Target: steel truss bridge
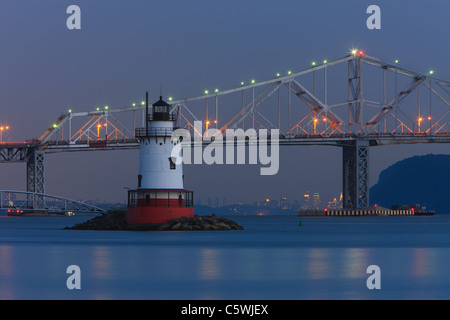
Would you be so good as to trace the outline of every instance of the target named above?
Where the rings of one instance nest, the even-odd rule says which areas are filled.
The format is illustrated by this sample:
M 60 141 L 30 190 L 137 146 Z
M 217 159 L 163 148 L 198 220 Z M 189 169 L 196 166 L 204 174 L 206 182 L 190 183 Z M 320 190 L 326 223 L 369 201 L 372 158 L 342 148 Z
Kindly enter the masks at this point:
M 47 213 L 67 214 L 76 213 L 88 213 L 86 212 L 104 214 L 107 210 L 88 204 L 61 197 L 37 193 L 32 192 L 5 190 L 0 190 L 0 210 L 8 210 L 11 212 L 23 213 L 30 209 L 35 210 L 41 210 Z
M 176 117 L 177 127 L 188 130 L 192 137 L 218 131 L 225 137 L 226 129 L 265 130 L 270 135 L 272 129 L 279 129 L 279 145 L 328 145 L 342 148 L 343 198 L 345 208 L 363 208 L 369 206 L 369 148 L 379 146 L 401 144 L 440 143 L 450 143 L 449 125 L 450 107 L 450 82 L 437 78 L 433 70 L 421 73 L 402 66 L 396 61 L 388 62 L 366 55 L 363 51 L 354 50 L 344 57 L 330 61 L 312 62 L 308 68 L 298 71 L 289 71 L 283 74 L 277 73 L 270 80 L 260 81 L 254 79 L 227 90 L 206 90 L 199 96 L 177 100 L 170 97 L 166 98 L 172 107 L 171 112 Z M 0 163 L 27 162 L 27 192 L 45 194 L 45 155 L 58 152 L 104 150 L 133 149 L 139 148 L 139 133 L 144 125 L 146 103 L 140 102 L 123 108 L 113 109 L 104 107 L 88 112 L 65 112 L 37 139 L 16 143 L 0 143 Z M 195 126 L 195 121 L 201 121 L 203 132 L 199 133 Z M 137 128 L 137 122 L 143 124 Z

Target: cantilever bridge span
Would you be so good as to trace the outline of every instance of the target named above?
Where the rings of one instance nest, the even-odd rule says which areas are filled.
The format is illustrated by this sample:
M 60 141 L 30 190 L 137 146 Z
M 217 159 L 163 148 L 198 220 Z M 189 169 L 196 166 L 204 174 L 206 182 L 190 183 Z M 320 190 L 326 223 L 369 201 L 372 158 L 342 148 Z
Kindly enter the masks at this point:
M 362 51 L 354 50 L 350 54 L 335 60 L 312 61 L 309 67 L 299 71 L 292 70 L 284 73 L 276 73 L 272 78 L 262 81 L 254 79 L 240 83 L 232 89 L 223 90 L 216 88 L 205 90 L 198 96 L 184 99 L 166 98 L 172 107 L 171 111 L 177 120 L 177 127 L 189 130 L 192 137 L 219 130 L 225 137 L 226 129 L 265 130 L 270 135 L 273 129 L 278 129 L 278 140 L 280 145 L 328 145 L 342 147 L 344 208 L 363 208 L 369 206 L 369 193 L 368 176 L 370 147 L 399 144 L 450 143 L 449 125 L 450 107 L 450 82 L 437 77 L 434 71 L 417 72 L 403 66 L 396 60 L 388 62 L 369 56 Z M 27 162 L 27 191 L 45 195 L 45 175 L 44 158 L 46 154 L 59 152 L 80 151 L 137 149 L 139 145 L 138 139 L 139 123 L 143 123 L 146 104 L 141 102 L 122 108 L 101 107 L 89 112 L 64 112 L 39 138 L 17 143 L 0 143 L 0 163 Z M 201 122 L 203 132 L 199 133 L 195 124 L 197 120 Z

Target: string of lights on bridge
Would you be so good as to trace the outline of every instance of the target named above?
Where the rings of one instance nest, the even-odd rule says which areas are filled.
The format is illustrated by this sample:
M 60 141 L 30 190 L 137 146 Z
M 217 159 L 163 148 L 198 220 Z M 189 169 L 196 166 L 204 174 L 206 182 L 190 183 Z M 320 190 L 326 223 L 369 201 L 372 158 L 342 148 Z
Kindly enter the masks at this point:
M 257 79 L 252 79 L 247 82 L 243 81 L 240 82 L 240 87 L 244 88 L 253 86 L 258 84 Z M 213 89 L 215 90 L 204 89 L 202 94 L 206 97 L 210 95 L 218 94 L 221 91 L 217 88 Z M 311 62 L 311 68 L 319 67 L 320 66 L 324 66 L 330 62 L 325 58 L 322 62 L 314 61 Z M 277 72 L 274 79 L 284 77 L 288 77 L 293 75 L 295 73 L 291 70 L 289 70 L 284 74 Z M 364 56 L 365 52 L 362 50 L 356 49 L 352 49 L 348 54 L 355 56 Z M 96 107 L 95 111 L 100 112 L 106 112 L 110 109 L 108 105 L 101 107 Z M 429 70 L 426 75 L 429 77 L 435 74 L 435 70 Z M 169 102 L 173 102 L 175 97 L 170 96 L 166 98 Z M 141 100 L 140 105 L 141 107 L 145 106 L 146 102 Z M 400 60 L 396 59 L 394 61 L 394 65 L 398 65 Z M 138 103 L 134 102 L 130 105 L 133 107 L 137 107 Z M 53 124 L 53 128 L 58 128 L 58 124 Z M 69 108 L 68 113 L 70 114 L 74 111 Z M 423 117 L 418 119 L 419 122 L 423 121 Z M 2 127 L 0 127 L 0 130 L 3 132 Z M 8 130 L 5 126 L 4 129 Z M 430 118 L 427 119 L 430 120 Z
M 354 56 L 364 56 L 364 50 L 353 49 L 349 52 Z M 327 64 L 329 60 L 324 59 L 320 65 L 316 60 L 311 62 L 311 67 L 313 68 L 318 66 Z M 240 81 L 240 86 L 243 87 L 256 84 L 258 83 L 255 79 L 251 79 L 247 85 L 244 81 Z M 105 111 L 109 110 L 109 106 L 104 106 L 103 108 L 99 107 L 96 108 L 96 111 Z M 206 88 L 202 93 L 206 96 L 211 94 L 212 92 Z M 429 76 L 433 75 L 436 72 L 433 70 L 429 70 L 428 73 Z M 170 96 L 166 98 L 170 102 L 174 100 L 174 96 Z M 221 91 L 216 87 L 212 93 L 219 93 Z M 288 76 L 292 75 L 293 72 L 290 70 L 285 74 Z M 282 76 L 280 72 L 276 73 L 276 79 Z M 399 59 L 395 59 L 393 63 L 397 64 L 399 63 Z M 133 102 L 131 107 L 136 107 L 137 103 Z M 141 101 L 141 106 L 145 106 L 145 101 Z M 72 109 L 69 109 L 68 112 L 72 114 Z M 55 123 L 54 127 L 56 128 L 57 126 Z

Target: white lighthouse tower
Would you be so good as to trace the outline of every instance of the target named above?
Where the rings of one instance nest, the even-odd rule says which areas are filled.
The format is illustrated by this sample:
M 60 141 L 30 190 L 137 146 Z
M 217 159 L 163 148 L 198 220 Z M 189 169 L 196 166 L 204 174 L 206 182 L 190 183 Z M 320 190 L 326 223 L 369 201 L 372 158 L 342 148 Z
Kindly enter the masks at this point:
M 140 149 L 138 183 L 137 189 L 128 191 L 127 224 L 132 227 L 142 227 L 164 223 L 174 218 L 194 216 L 193 199 L 193 192 L 184 190 L 182 164 L 176 164 L 176 160 L 171 155 L 173 147 L 182 141 L 178 139 L 172 140 L 172 136 L 176 120 L 175 115 L 170 113 L 171 106 L 161 98 L 153 104 L 151 112 L 149 109 L 147 92 L 146 99 L 145 127 L 136 129 L 135 137 L 140 140 Z

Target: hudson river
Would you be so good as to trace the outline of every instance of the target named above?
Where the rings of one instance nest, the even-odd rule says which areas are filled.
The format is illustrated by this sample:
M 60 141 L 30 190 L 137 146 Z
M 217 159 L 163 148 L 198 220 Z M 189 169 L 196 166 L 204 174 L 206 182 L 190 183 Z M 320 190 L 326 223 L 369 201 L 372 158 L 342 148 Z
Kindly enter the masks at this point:
M 40 218 L 0 217 L 0 299 L 162 299 L 166 300 L 237 299 L 295 300 L 300 299 L 450 299 L 450 215 L 439 215 L 431 217 L 320 217 L 271 216 L 231 217 L 246 229 L 241 231 L 171 232 L 78 231 L 62 229 L 91 218 L 84 216 L 61 218 Z M 81 290 L 69 290 L 65 284 L 69 276 L 66 272 L 69 265 L 78 265 L 81 271 Z M 366 268 L 371 265 L 379 265 L 381 289 L 368 290 L 366 283 L 369 276 Z

